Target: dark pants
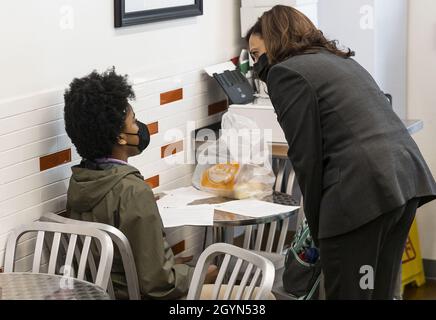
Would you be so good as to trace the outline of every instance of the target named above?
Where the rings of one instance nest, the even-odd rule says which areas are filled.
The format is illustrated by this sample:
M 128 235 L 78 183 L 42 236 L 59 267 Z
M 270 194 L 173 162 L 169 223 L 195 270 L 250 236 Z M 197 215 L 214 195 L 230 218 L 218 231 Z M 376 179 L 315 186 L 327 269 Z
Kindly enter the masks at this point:
M 325 286 L 326 296 L 328 300 L 393 300 L 397 276 L 401 265 L 402 257 L 411 226 L 414 220 L 419 201 L 418 199 L 412 199 L 404 206 L 388 213 L 350 233 L 319 241 L 322 264 L 325 280 Z

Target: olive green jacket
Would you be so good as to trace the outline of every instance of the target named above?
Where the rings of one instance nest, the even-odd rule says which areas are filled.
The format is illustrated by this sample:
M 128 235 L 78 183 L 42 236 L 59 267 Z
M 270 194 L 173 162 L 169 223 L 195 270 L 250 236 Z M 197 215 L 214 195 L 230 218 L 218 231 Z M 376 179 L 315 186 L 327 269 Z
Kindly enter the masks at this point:
M 164 228 L 162 222 L 153 193 L 137 169 L 129 165 L 107 164 L 100 165 L 87 161 L 72 168 L 73 174 L 70 181 L 67 204 L 67 213 L 70 218 L 107 224 L 114 226 L 123 232 L 128 239 L 132 248 L 136 266 L 141 294 L 146 299 L 177 299 L 187 294 L 194 269 L 186 265 L 175 264 L 175 259 L 172 251 L 165 238 Z M 112 278 L 116 287 L 121 286 L 121 291 L 125 291 L 125 281 L 120 255 L 115 250 L 114 265 L 112 271 Z

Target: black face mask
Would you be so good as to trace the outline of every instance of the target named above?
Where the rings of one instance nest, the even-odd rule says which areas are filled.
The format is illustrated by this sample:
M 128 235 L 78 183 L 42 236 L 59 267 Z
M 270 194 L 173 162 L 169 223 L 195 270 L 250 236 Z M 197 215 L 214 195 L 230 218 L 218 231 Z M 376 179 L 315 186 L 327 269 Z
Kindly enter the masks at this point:
M 257 63 L 255 65 L 254 63 L 253 69 L 258 76 L 260 80 L 266 83 L 268 78 L 268 74 L 271 67 L 269 63 L 268 58 L 266 54 L 263 54 L 259 59 Z
M 139 137 L 139 145 L 126 144 L 129 146 L 137 147 L 141 153 L 149 146 L 150 142 L 150 134 L 147 126 L 143 123 L 139 121 L 136 121 L 139 128 L 139 130 L 137 134 L 125 133 L 123 134 L 130 135 L 134 135 Z

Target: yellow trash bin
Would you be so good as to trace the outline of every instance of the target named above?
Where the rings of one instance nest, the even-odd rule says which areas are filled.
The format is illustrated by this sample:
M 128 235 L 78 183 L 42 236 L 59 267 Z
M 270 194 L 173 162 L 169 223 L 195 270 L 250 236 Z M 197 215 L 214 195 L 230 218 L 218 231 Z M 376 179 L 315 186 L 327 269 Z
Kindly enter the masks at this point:
M 420 246 L 418 230 L 416 219 L 414 220 L 407 242 L 405 250 L 402 261 L 402 286 L 403 292 L 405 286 L 409 284 L 414 284 L 419 287 L 425 284 L 426 280 L 423 267 L 422 257 L 420 249 Z

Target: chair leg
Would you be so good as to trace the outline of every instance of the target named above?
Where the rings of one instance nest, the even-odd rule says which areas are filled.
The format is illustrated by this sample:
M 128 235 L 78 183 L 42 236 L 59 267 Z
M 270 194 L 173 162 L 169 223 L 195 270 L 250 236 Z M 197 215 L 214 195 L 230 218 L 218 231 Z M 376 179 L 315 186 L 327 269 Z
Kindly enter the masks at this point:
M 206 248 L 207 242 L 208 231 L 208 228 L 206 225 L 204 235 L 203 248 L 203 252 Z
M 222 228 L 223 231 L 222 232 L 223 241 L 226 243 L 233 245 L 234 241 L 234 227 L 228 227 L 226 228 Z
M 403 300 L 402 289 L 402 268 L 401 265 L 397 276 L 395 287 L 394 296 L 395 301 L 396 300 Z
M 325 283 L 324 275 L 322 271 L 321 273 L 319 287 L 319 300 L 326 300 Z

